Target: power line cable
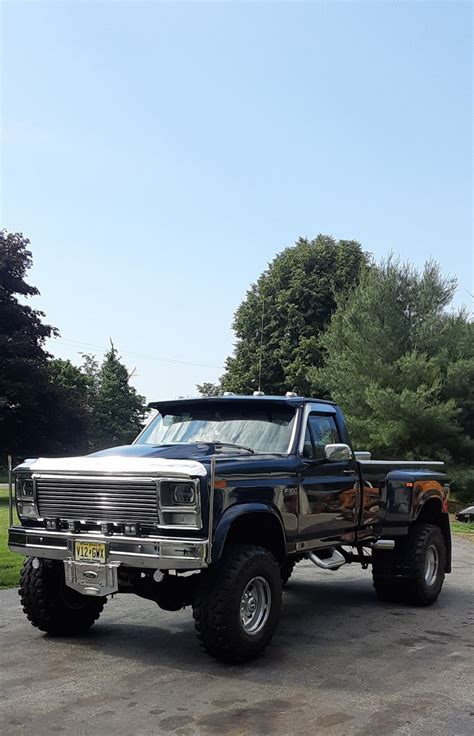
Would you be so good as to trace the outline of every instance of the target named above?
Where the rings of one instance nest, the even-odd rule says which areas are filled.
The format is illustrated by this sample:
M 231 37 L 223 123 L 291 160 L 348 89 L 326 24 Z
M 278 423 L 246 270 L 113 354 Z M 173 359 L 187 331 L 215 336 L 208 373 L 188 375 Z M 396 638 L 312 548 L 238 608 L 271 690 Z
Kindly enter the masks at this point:
M 200 363 L 172 358 L 138 353 L 132 351 L 120 350 L 119 353 L 133 357 L 140 358 L 173 364 L 186 365 L 198 367 L 215 368 L 223 369 L 221 365 Z M 56 338 L 50 342 L 59 342 L 71 347 L 82 347 L 95 349 L 106 353 L 110 348 L 105 347 L 95 344 L 75 340 L 68 338 Z

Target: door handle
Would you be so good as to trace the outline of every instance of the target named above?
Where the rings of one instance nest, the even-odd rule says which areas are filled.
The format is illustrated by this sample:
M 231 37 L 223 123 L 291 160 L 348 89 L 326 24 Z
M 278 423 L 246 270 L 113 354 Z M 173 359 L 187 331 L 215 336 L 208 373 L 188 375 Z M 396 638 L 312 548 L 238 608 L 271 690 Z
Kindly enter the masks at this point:
M 354 475 L 355 477 L 356 473 L 354 470 L 345 469 L 347 470 L 343 470 L 343 474 Z

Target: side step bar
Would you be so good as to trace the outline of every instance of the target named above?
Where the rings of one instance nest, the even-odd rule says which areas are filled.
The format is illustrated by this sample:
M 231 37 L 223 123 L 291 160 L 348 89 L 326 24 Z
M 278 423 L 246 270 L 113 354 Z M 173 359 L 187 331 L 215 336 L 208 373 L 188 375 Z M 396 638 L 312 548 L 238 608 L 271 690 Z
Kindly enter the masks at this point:
M 315 552 L 309 553 L 308 558 L 317 566 L 323 569 L 328 570 L 336 570 L 346 563 L 346 559 L 338 550 L 334 549 L 330 557 L 321 559 Z

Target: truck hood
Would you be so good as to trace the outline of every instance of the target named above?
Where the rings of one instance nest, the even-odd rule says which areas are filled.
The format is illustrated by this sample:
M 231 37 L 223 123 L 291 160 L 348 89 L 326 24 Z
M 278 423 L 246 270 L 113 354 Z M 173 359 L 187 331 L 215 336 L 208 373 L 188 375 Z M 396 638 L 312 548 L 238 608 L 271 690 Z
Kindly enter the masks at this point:
M 192 444 L 157 446 L 142 444 L 119 446 L 85 456 L 62 458 L 42 458 L 26 461 L 15 469 L 19 471 L 29 471 L 34 473 L 71 474 L 122 474 L 131 475 L 206 476 L 209 471 L 211 456 L 215 454 L 220 472 L 227 474 L 241 473 L 286 472 L 295 461 L 293 457 L 258 454 L 253 454 L 231 447 L 216 447 L 211 443 L 192 443 Z
M 180 476 L 207 476 L 207 470 L 203 463 L 190 459 L 176 459 L 148 456 L 123 455 L 111 453 L 77 457 L 59 458 L 42 458 L 26 461 L 15 469 L 19 471 L 29 471 L 33 473 L 50 474 L 70 474 L 74 475 L 87 474 L 105 474 L 109 475 L 120 474 L 137 476 L 141 475 Z

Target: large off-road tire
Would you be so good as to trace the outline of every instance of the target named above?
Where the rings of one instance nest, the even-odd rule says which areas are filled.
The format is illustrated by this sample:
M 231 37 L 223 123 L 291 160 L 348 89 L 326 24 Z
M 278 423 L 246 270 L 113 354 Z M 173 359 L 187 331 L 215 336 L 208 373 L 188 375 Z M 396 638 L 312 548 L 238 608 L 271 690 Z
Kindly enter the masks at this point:
M 418 522 L 412 525 L 407 536 L 397 540 L 395 551 L 373 551 L 373 582 L 375 590 L 380 600 L 388 602 L 402 602 L 420 606 L 429 606 L 437 600 L 444 582 L 446 562 L 446 548 L 442 532 L 436 525 Z
M 68 587 L 65 583 L 63 563 L 59 561 L 34 558 L 27 558 L 24 563 L 20 575 L 20 584 L 19 593 L 24 611 L 29 621 L 36 627 L 43 631 L 53 635 L 62 635 L 67 636 L 85 633 L 100 616 L 107 599 L 103 597 L 95 598 L 83 595 Z
M 236 663 L 252 659 L 260 655 L 270 642 L 279 621 L 281 606 L 281 585 L 280 568 L 272 553 L 258 546 L 237 544 L 230 547 L 215 570 L 211 569 L 205 573 L 194 602 L 194 618 L 196 635 L 203 648 L 211 655 L 222 661 Z
M 293 572 L 294 568 L 296 564 L 296 561 L 291 559 L 292 558 L 287 558 L 283 564 L 280 568 L 280 573 L 282 582 L 282 586 L 285 587 L 289 580 Z

